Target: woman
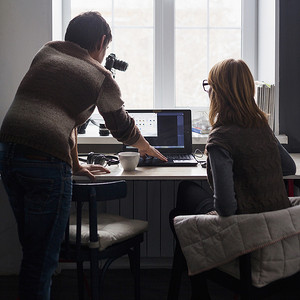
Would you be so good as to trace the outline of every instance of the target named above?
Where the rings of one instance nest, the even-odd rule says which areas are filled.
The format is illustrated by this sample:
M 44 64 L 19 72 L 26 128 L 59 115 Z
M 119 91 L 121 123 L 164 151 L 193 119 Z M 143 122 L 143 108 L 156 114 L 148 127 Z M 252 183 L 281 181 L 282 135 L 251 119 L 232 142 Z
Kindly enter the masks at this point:
M 173 219 L 176 215 L 189 214 L 217 214 L 224 216 L 272 211 L 286 208 L 291 206 L 282 176 L 295 174 L 296 168 L 293 160 L 288 153 L 280 144 L 275 137 L 269 126 L 266 114 L 259 109 L 254 100 L 255 86 L 251 72 L 245 62 L 241 60 L 227 59 L 213 66 L 209 73 L 208 80 L 203 80 L 203 89 L 208 92 L 210 100 L 209 120 L 212 127 L 206 146 L 207 160 L 207 175 L 212 191 L 206 190 L 194 182 L 182 182 L 179 187 L 176 208 L 170 212 L 170 222 L 174 235 Z M 184 259 L 177 245 L 174 257 L 174 264 Z
M 94 173 L 108 173 L 109 170 L 99 165 L 80 165 L 78 160 L 76 128 L 87 120 L 96 106 L 103 117 L 107 127 L 115 138 L 139 149 L 141 156 L 148 155 L 167 160 L 144 139 L 133 120 L 124 109 L 119 88 L 110 73 L 101 65 L 112 37 L 110 27 L 98 12 L 87 12 L 76 17 L 69 23 L 64 41 L 50 42 L 43 46 L 36 55 L 27 73 L 20 84 L 13 102 L 3 121 L 0 133 L 0 166 L 1 176 L 17 221 L 19 238 L 22 248 L 23 255 L 19 279 L 19 292 L 20 300 L 50 300 L 51 277 L 57 265 L 60 246 L 68 219 L 72 192 L 72 174 L 88 176 L 92 180 L 96 179 Z

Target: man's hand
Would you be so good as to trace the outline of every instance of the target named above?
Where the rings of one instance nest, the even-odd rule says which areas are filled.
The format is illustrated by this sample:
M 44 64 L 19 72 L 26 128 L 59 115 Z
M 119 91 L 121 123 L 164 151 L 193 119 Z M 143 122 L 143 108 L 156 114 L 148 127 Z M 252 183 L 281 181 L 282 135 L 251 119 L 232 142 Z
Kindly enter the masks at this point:
M 140 136 L 139 140 L 134 144 L 131 146 L 138 148 L 138 149 L 140 153 L 141 157 L 145 158 L 147 154 L 149 156 L 155 157 L 163 161 L 167 161 L 167 158 L 163 155 L 156 149 L 148 143 L 149 142 L 145 140 L 143 136 Z
M 110 173 L 110 171 L 106 168 L 101 165 L 95 164 L 88 164 L 86 165 L 81 165 L 75 170 L 73 170 L 73 175 L 82 176 L 87 176 L 90 180 L 94 181 L 95 179 L 95 175 L 100 175 Z
M 157 150 L 152 146 L 148 145 L 150 146 L 146 149 L 144 150 L 139 150 L 141 157 L 145 158 L 147 154 L 147 156 L 155 157 L 163 161 L 167 161 L 166 157 L 163 155 Z

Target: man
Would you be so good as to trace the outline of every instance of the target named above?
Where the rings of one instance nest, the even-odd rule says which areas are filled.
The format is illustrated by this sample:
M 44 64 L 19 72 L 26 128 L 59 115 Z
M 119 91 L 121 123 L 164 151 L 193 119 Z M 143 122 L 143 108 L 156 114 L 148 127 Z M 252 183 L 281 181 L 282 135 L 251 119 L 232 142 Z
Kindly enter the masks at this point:
M 13 102 L 3 121 L 0 133 L 0 166 L 1 174 L 18 226 L 19 239 L 22 246 L 23 255 L 20 273 L 19 295 L 21 300 L 26 299 L 50 299 L 51 277 L 57 265 L 60 246 L 69 214 L 72 190 L 72 174 L 88 176 L 92 181 L 95 177 L 94 172 L 106 173 L 110 171 L 99 165 L 80 165 L 78 160 L 76 128 L 88 119 L 96 106 L 104 119 L 107 127 L 115 138 L 139 149 L 141 156 L 150 155 L 166 160 L 164 156 L 151 146 L 143 137 L 132 119 L 124 109 L 119 87 L 109 72 L 101 64 L 105 56 L 107 47 L 112 38 L 110 27 L 98 12 L 89 12 L 80 15 L 71 20 L 66 31 L 65 41 L 50 42 L 43 46 L 36 55 L 27 73 L 20 84 Z

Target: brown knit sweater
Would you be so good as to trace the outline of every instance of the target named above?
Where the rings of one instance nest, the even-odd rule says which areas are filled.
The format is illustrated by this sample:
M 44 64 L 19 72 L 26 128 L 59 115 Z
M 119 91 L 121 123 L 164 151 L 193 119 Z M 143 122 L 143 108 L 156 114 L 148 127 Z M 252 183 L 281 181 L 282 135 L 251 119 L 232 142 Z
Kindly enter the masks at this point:
M 36 55 L 27 73 L 20 84 L 13 102 L 3 121 L 0 133 L 0 141 L 23 144 L 50 154 L 72 165 L 71 151 L 75 143 L 72 133 L 73 129 L 87 120 L 97 106 L 113 136 L 122 142 L 129 144 L 135 143 L 141 135 L 133 120 L 124 110 L 119 87 L 109 72 L 99 63 L 90 56 L 86 50 L 71 42 L 48 42 Z
M 287 196 L 282 173 L 280 156 L 276 139 L 271 129 L 267 126 L 263 128 L 243 128 L 236 126 L 222 126 L 215 129 L 210 133 L 206 148 L 208 152 L 212 146 L 220 146 L 227 150 L 233 158 L 233 171 L 234 187 L 237 203 L 237 214 L 256 213 L 283 209 L 291 206 Z M 208 169 L 207 167 L 208 176 L 211 182 L 211 171 L 208 162 Z

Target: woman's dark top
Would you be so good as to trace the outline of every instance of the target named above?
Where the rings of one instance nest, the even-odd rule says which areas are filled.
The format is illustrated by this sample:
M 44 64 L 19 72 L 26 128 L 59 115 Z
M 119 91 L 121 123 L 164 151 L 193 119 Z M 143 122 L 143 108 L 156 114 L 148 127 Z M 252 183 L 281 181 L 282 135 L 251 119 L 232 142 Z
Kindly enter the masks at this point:
M 250 213 L 280 209 L 290 206 L 283 181 L 282 176 L 295 174 L 296 168 L 295 163 L 286 150 L 282 147 L 269 128 L 253 131 L 246 130 L 238 127 L 232 127 L 212 132 L 208 141 L 207 147 L 208 155 L 208 175 L 212 177 L 211 182 L 214 192 L 214 197 L 215 209 L 220 215 L 225 216 L 240 213 Z M 250 141 L 253 139 L 259 139 L 256 141 Z M 258 142 L 261 146 L 256 146 Z

